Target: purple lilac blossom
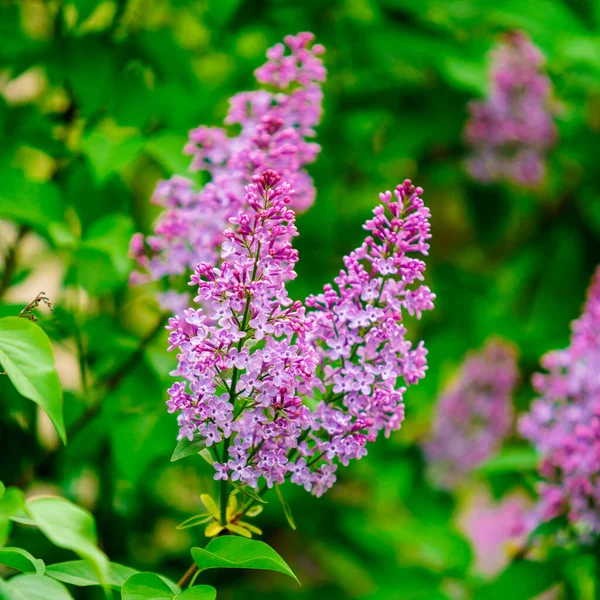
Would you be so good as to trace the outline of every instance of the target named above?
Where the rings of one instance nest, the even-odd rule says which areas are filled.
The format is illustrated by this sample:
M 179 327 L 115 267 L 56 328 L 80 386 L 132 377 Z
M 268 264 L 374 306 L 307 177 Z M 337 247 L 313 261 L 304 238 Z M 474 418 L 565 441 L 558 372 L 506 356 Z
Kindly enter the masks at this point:
M 361 246 L 344 259 L 345 269 L 322 294 L 308 298 L 305 306 L 288 298 L 284 283 L 295 277 L 294 266 L 298 258 L 289 240 L 297 234 L 290 205 L 294 190 L 273 171 L 266 171 L 249 184 L 243 210 L 229 220 L 235 227 L 225 231 L 219 268 L 201 262 L 190 283 L 198 286 L 197 309 L 191 308 L 170 320 L 170 345 L 179 349 L 177 375 L 181 379 L 169 391 L 169 411 L 179 413 L 180 438 L 202 436 L 215 455 L 215 477 L 257 487 L 262 479 L 268 487 L 287 478 L 319 497 L 335 483 L 337 464 L 366 455 L 365 442 L 374 440 L 381 429 L 388 433 L 400 427 L 404 416 L 403 397 L 406 387 L 425 376 L 426 351 L 421 343 L 414 348 L 404 335 L 403 312 L 420 317 L 421 311 L 432 309 L 434 296 L 426 286 L 415 284 L 423 278 L 424 263 L 408 254 L 428 254 L 429 212 L 419 196 L 423 192 L 406 181 L 393 194 L 386 192 L 364 228 L 370 233 Z
M 433 478 L 440 486 L 452 488 L 462 480 L 464 475 L 493 455 L 511 431 L 513 420 L 512 393 L 518 378 L 515 349 L 505 341 L 494 339 L 487 342 L 482 351 L 468 354 L 456 378 L 438 401 L 431 440 L 424 445 L 424 451 L 430 463 Z
M 482 182 L 508 181 L 525 186 L 536 186 L 544 179 L 546 170 L 545 153 L 556 142 L 556 130 L 549 107 L 551 88 L 550 80 L 543 71 L 544 58 L 538 49 L 522 31 L 506 34 L 504 41 L 494 52 L 491 73 L 491 92 L 486 100 L 473 102 L 469 104 L 470 118 L 465 127 L 465 138 L 473 151 L 467 162 L 467 167 L 472 177 Z
M 594 275 L 583 313 L 572 325 L 571 341 L 568 348 L 550 352 L 542 357 L 541 364 L 549 372 L 534 374 L 533 385 L 540 396 L 532 403 L 529 413 L 522 417 L 519 424 L 520 432 L 534 445 L 540 456 L 539 473 L 545 481 L 539 485 L 540 500 L 525 526 L 530 528 L 559 516 L 566 516 L 578 535 L 584 538 L 600 532 L 600 267 Z
M 191 171 L 206 171 L 210 176 L 210 182 L 197 192 L 191 179 L 179 176 L 159 182 L 151 200 L 165 209 L 156 222 L 153 235 L 146 237 L 139 233 L 133 237 L 129 251 L 140 268 L 131 275 L 133 284 L 159 280 L 165 277 L 182 275 L 187 279 L 198 263 L 204 262 L 215 263 L 222 240 L 222 232 L 229 220 L 244 206 L 245 188 L 253 176 L 267 169 L 276 169 L 295 190 L 291 206 L 298 211 L 305 211 L 314 201 L 315 189 L 305 166 L 314 161 L 321 147 L 308 139 L 313 137 L 322 112 L 322 96 L 321 84 L 325 79 L 326 71 L 320 58 L 325 49 L 319 44 L 311 45 L 314 37 L 312 33 L 301 33 L 296 36 L 286 36 L 285 44 L 277 44 L 267 52 L 268 62 L 255 71 L 256 81 L 271 88 L 239 93 L 231 98 L 225 126 L 240 126 L 239 135 L 230 136 L 225 128 L 201 126 L 191 131 L 184 152 L 192 156 Z M 174 290 L 171 280 L 170 291 L 159 298 L 162 306 L 179 313 L 189 303 L 189 294 Z

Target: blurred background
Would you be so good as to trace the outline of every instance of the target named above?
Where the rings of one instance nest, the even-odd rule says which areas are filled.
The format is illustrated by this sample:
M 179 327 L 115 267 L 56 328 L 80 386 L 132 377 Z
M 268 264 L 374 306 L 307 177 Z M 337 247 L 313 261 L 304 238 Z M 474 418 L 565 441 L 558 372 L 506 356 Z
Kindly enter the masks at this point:
M 205 544 L 201 528 L 177 530 L 176 525 L 199 511 L 199 493 L 214 491 L 211 469 L 200 458 L 169 463 L 178 428 L 164 406 L 174 357 L 166 353 L 166 334 L 155 328 L 161 317 L 150 289 L 129 287 L 128 243 L 134 231 L 149 232 L 158 210 L 148 202 L 157 180 L 186 171 L 189 161 L 181 152 L 189 130 L 201 124 L 220 125 L 232 94 L 255 87 L 253 71 L 264 62 L 265 50 L 291 32 L 312 31 L 326 48 L 325 114 L 317 135 L 323 151 L 309 170 L 317 187 L 317 201 L 298 221 L 299 277 L 291 285 L 291 297 L 303 298 L 336 276 L 343 256 L 363 240 L 362 225 L 382 192 L 409 178 L 425 189 L 423 197 L 433 214 L 427 282 L 437 295 L 436 309 L 408 326 L 412 340 L 423 339 L 429 351 L 429 375 L 406 396 L 406 421 L 401 430 L 369 446 L 369 456 L 339 471 L 338 484 L 320 500 L 291 485 L 285 490 L 299 530 L 291 531 L 276 500 L 255 521 L 302 581 L 302 589 L 276 575 L 217 572 L 202 575 L 225 598 L 437 599 L 489 597 L 477 592 L 507 564 L 512 549 L 500 543 L 479 556 L 474 531 L 486 525 L 468 513 L 479 503 L 532 494 L 536 460 L 515 434 L 507 443 L 514 460 L 479 469 L 452 494 L 435 488 L 427 478 L 420 444 L 427 438 L 436 401 L 469 350 L 480 348 L 491 335 L 501 336 L 518 346 L 521 381 L 514 398 L 517 414 L 526 410 L 533 396 L 529 381 L 543 352 L 568 345 L 570 321 L 579 315 L 586 288 L 600 255 L 600 0 L 198 0 L 19 0 L 0 3 L 0 265 L 0 316 L 16 314 L 43 289 L 56 308 L 52 314 L 42 308 L 40 323 L 53 339 L 71 434 L 67 448 L 61 448 L 47 419 L 0 378 L 0 480 L 23 483 L 29 491 L 56 490 L 95 513 L 102 546 L 113 561 L 179 578 L 190 564 L 189 547 Z M 463 168 L 467 152 L 462 135 L 469 101 L 483 97 L 488 89 L 489 52 L 506 30 L 525 30 L 546 57 L 559 140 L 548 158 L 548 176 L 541 185 L 529 190 L 505 184 L 480 185 Z M 575 559 L 563 568 L 552 597 L 593 598 L 593 565 Z M 33 531 L 21 527 L 14 542 L 48 561 L 70 559 Z M 497 585 L 494 597 L 503 598 L 528 582 L 526 574 Z M 100 591 L 78 588 L 76 598 L 101 598 Z

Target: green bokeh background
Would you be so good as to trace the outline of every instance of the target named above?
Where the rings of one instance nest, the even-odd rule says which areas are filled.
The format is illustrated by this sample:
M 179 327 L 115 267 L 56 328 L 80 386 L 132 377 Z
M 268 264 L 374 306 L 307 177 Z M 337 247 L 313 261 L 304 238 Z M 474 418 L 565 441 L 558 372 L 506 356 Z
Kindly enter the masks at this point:
M 189 564 L 189 546 L 204 544 L 201 528 L 177 531 L 174 526 L 199 511 L 199 493 L 214 491 L 210 470 L 199 458 L 169 464 L 177 427 L 164 405 L 173 357 L 164 352 L 166 336 L 161 334 L 106 394 L 100 382 L 130 355 L 159 317 L 150 289 L 129 289 L 127 247 L 133 231 L 149 232 L 158 211 L 148 201 L 157 180 L 186 170 L 188 161 L 181 152 L 188 130 L 200 124 L 220 125 L 231 94 L 254 87 L 253 70 L 263 62 L 265 50 L 287 34 L 309 29 L 326 48 L 325 114 L 317 134 L 323 152 L 309 169 L 318 190 L 316 204 L 298 219 L 299 278 L 292 284 L 292 296 L 301 299 L 335 277 L 343 256 L 363 239 L 361 226 L 377 201 L 377 194 L 409 178 L 426 190 L 423 197 L 431 209 L 433 238 L 426 281 L 437 295 L 436 310 L 407 326 L 413 339 L 424 339 L 429 352 L 429 376 L 406 396 L 407 419 L 401 431 L 370 446 L 368 457 L 340 471 L 337 487 L 318 501 L 293 485 L 285 489 L 299 530 L 291 531 L 275 498 L 256 522 L 304 583 L 301 589 L 279 576 L 232 572 L 208 574 L 204 580 L 217 586 L 220 599 L 259 598 L 421 599 L 533 597 L 528 585 L 542 573 L 512 572 L 490 592 L 475 569 L 471 545 L 456 526 L 456 509 L 468 488 L 453 496 L 433 489 L 427 482 L 418 442 L 426 436 L 436 398 L 469 349 L 480 347 L 489 335 L 500 335 L 519 345 L 522 382 L 514 398 L 518 412 L 526 409 L 533 395 L 528 382 L 543 352 L 568 344 L 569 322 L 578 315 L 588 282 L 600 255 L 600 0 L 208 0 L 195 2 L 179 0 L 60 1 L 24 0 L 0 4 L 0 252 L 5 253 L 20 226 L 25 237 L 9 289 L 2 289 L 0 315 L 15 314 L 44 286 L 51 289 L 55 312 L 40 319 L 74 377 L 64 377 L 67 422 L 72 423 L 99 397 L 102 407 L 87 426 L 38 470 L 29 490 L 56 490 L 94 512 L 103 547 L 113 561 L 179 578 Z M 546 55 L 560 140 L 550 155 L 547 181 L 533 191 L 502 185 L 481 186 L 468 178 L 462 166 L 466 151 L 461 136 L 468 101 L 486 94 L 489 51 L 506 30 L 524 29 Z M 39 459 L 54 440 L 29 403 L 18 397 L 6 380 L 0 380 L 0 479 L 10 482 Z M 543 565 L 560 582 L 559 597 L 593 598 L 593 567 L 586 558 Z M 473 484 L 488 486 L 497 497 L 516 487 L 531 491 L 533 472 L 474 473 Z M 23 527 L 12 541 L 49 562 L 71 558 Z M 100 598 L 99 591 L 79 589 L 75 598 Z

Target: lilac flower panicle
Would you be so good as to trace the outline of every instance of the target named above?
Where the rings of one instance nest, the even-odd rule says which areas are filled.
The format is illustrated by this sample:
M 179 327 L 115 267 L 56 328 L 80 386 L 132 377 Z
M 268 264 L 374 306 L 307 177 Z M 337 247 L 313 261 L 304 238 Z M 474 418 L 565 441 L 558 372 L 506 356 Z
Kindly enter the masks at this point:
M 420 197 L 422 190 L 405 181 L 393 194 L 386 192 L 364 228 L 370 233 L 360 247 L 344 259 L 345 270 L 321 294 L 307 298 L 306 307 L 289 299 L 284 283 L 295 277 L 294 267 L 298 257 L 289 240 L 297 234 L 292 206 L 293 189 L 273 171 L 267 171 L 251 180 L 242 209 L 230 221 L 233 227 L 224 231 L 220 266 L 199 263 L 190 283 L 198 287 L 197 308 L 188 308 L 169 322 L 171 348 L 179 351 L 176 375 L 180 378 L 169 391 L 169 411 L 178 413 L 180 437 L 202 436 L 215 454 L 215 478 L 258 487 L 261 481 L 268 487 L 287 479 L 319 497 L 335 483 L 338 463 L 344 465 L 366 454 L 366 442 L 374 440 L 381 429 L 388 434 L 401 425 L 404 416 L 403 395 L 407 386 L 417 383 L 426 373 L 426 351 L 421 343 L 415 347 L 406 339 L 403 312 L 417 317 L 433 307 L 434 295 L 421 283 L 426 265 L 412 254 L 427 255 L 429 234 L 429 212 Z
M 583 539 L 600 532 L 600 267 L 593 278 L 582 315 L 573 324 L 569 348 L 547 353 L 540 362 L 548 372 L 535 374 L 532 384 L 540 396 L 532 403 L 529 413 L 522 417 L 519 424 L 520 432 L 534 445 L 540 456 L 539 472 L 544 481 L 540 486 L 540 501 L 523 526 L 530 529 L 542 522 L 565 515 L 578 536 Z
M 191 131 L 184 151 L 192 157 L 191 170 L 208 172 L 211 181 L 197 191 L 192 181 L 186 177 L 175 176 L 158 184 L 151 200 L 165 209 L 155 224 L 154 234 L 145 238 L 139 233 L 132 240 L 130 252 L 140 269 L 132 274 L 132 283 L 139 283 L 180 275 L 188 277 L 198 263 L 205 262 L 213 264 L 218 256 L 224 227 L 244 206 L 246 185 L 250 183 L 253 175 L 262 173 L 265 169 L 275 169 L 295 190 L 290 205 L 296 210 L 305 210 L 313 203 L 315 195 L 313 183 L 305 168 L 319 154 L 320 146 L 311 141 L 322 112 L 322 84 L 327 73 L 319 56 L 325 51 L 320 44 L 311 45 L 314 35 L 300 32 L 297 36 L 286 36 L 284 45 L 278 44 L 269 50 L 267 63 L 255 71 L 258 82 L 272 88 L 240 93 L 231 98 L 225 125 L 240 125 L 240 134 L 231 137 L 224 128 L 202 126 Z M 189 303 L 189 294 L 172 290 L 158 298 L 165 308 L 178 312 Z
M 511 431 L 513 422 L 512 394 L 518 379 L 515 348 L 499 338 L 488 341 L 482 351 L 469 354 L 462 365 L 457 377 L 438 400 L 431 439 L 424 446 L 426 457 L 430 461 L 433 478 L 442 487 L 454 487 L 460 482 L 465 474 L 492 456 Z
M 551 90 L 550 80 L 543 71 L 543 56 L 523 31 L 506 34 L 504 41 L 494 52 L 491 73 L 491 91 L 487 100 L 472 102 L 469 106 L 470 118 L 465 127 L 465 139 L 472 149 L 472 154 L 467 163 L 467 168 L 474 179 L 484 182 L 505 180 L 524 186 L 535 186 L 545 178 L 545 154 L 555 143 L 557 134 L 549 107 Z

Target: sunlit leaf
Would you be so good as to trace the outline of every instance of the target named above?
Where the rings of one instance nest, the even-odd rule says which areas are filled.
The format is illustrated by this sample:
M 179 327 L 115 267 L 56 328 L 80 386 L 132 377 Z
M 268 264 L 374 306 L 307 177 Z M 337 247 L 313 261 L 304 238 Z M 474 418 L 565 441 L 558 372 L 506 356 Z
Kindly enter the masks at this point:
M 174 595 L 178 590 L 174 590 L 158 575 L 151 573 L 138 573 L 128 578 L 123 585 L 121 590 L 122 600 L 172 600 Z
M 44 563 L 41 559 L 37 559 L 24 549 L 11 547 L 0 548 L 0 563 L 24 573 L 34 573 L 38 575 L 43 575 L 45 571 L 45 567 Z
M 86 586 L 101 585 L 101 582 L 96 573 L 87 561 L 69 561 L 67 562 L 50 565 L 45 569 L 48 576 L 68 584 L 79 586 Z M 110 563 L 106 583 L 119 589 L 129 577 L 137 573 L 137 570 L 115 563 Z
M 5 317 L 0 320 L 0 364 L 19 393 L 39 405 L 49 416 L 63 442 L 66 443 L 66 433 L 63 417 L 62 400 L 62 389 L 54 364 L 54 356 L 50 342 L 44 331 L 36 324 L 24 318 L 14 317 Z
M 71 595 L 63 584 L 48 577 L 39 575 L 31 575 L 19 575 L 12 578 L 7 582 L 0 581 L 0 597 L 3 600 L 73 600 Z

